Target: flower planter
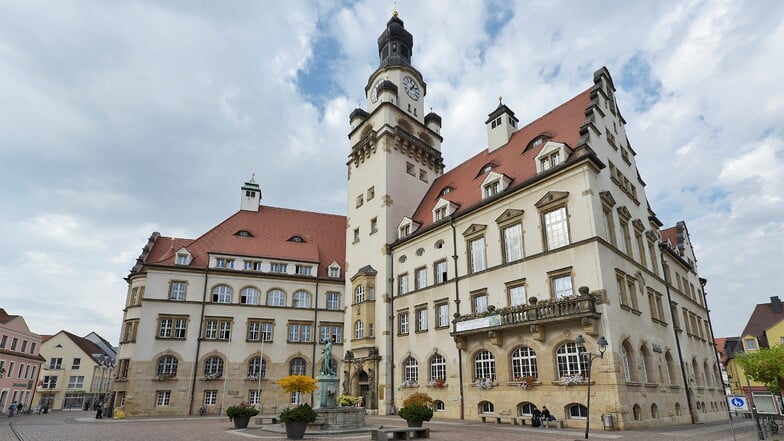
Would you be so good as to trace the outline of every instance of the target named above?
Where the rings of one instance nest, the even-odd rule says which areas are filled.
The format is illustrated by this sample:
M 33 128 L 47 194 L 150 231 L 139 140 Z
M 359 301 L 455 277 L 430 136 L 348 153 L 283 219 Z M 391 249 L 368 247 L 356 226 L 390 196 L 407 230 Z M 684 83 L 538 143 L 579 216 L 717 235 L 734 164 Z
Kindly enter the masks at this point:
M 251 417 L 249 416 L 239 416 L 233 418 L 234 427 L 237 429 L 242 429 L 247 428 L 248 425 Z
M 285 424 L 286 434 L 288 439 L 303 439 L 306 430 L 307 423 L 303 422 L 286 422 Z
M 407 421 L 407 426 L 410 427 L 422 427 L 422 421 Z

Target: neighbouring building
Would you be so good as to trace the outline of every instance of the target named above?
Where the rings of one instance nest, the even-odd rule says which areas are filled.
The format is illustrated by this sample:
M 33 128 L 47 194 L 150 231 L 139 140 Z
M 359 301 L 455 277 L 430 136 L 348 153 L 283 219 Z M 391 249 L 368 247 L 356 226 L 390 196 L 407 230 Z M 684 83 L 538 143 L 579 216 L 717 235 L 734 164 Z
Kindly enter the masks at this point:
M 35 394 L 35 404 L 54 410 L 91 408 L 93 403 L 107 402 L 111 397 L 116 352 L 112 346 L 97 334 L 93 332 L 84 337 L 80 337 L 69 332 L 62 330 L 56 334 L 45 337 L 41 345 L 40 353 L 45 360 L 38 376 L 38 388 Z
M 14 402 L 22 403 L 27 407 L 31 406 L 36 384 L 35 381 L 44 359 L 39 353 L 42 339 L 40 335 L 31 332 L 22 316 L 8 314 L 5 309 L 0 308 L 0 413 L 6 413 L 10 404 Z
M 724 391 L 715 356 L 704 287 L 686 225 L 682 221 L 666 230 L 647 201 L 645 184 L 636 166 L 636 152 L 628 138 L 611 75 L 605 67 L 596 71 L 585 90 L 524 126 L 507 103 L 499 102 L 486 118 L 487 148 L 449 171 L 444 168 L 440 115 L 426 111 L 427 83 L 412 63 L 413 38 L 399 17 L 393 16 L 378 39 L 379 64 L 364 86 L 368 105 L 350 113 L 346 255 L 346 293 L 351 295 L 345 321 L 348 333 L 343 371 L 349 385 L 344 393 L 363 395 L 369 409 L 391 414 L 411 392 L 427 392 L 435 398 L 436 417 L 476 419 L 483 415 L 530 415 L 534 406 L 546 405 L 569 426 L 583 425 L 587 414 L 587 363 L 577 337 L 583 335 L 588 351 L 596 353 L 600 335 L 610 343 L 604 357 L 594 361 L 590 417 L 598 427 L 601 415 L 612 415 L 616 427 L 627 428 L 725 419 Z
M 449 171 L 444 168 L 440 115 L 426 109 L 427 83 L 412 63 L 413 37 L 395 13 L 378 39 L 379 65 L 364 86 L 367 103 L 349 115 L 348 198 L 347 217 L 260 206 L 260 188 L 253 180 L 244 183 L 240 211 L 196 240 L 153 235 L 129 276 L 115 395 L 129 414 L 190 414 L 200 407 L 214 413 L 235 402 L 263 403 L 266 411 L 294 401 L 269 382 L 290 373 L 314 374 L 319 357 L 316 339 L 335 339 L 343 393 L 361 396 L 370 413 L 393 414 L 411 392 L 426 392 L 435 398 L 436 417 L 476 419 L 483 415 L 527 415 L 546 404 L 567 426 L 582 426 L 589 415 L 597 428 L 603 414 L 619 429 L 720 420 L 727 414 L 706 300 L 705 279 L 699 276 L 693 246 L 684 222 L 667 229 L 650 207 L 608 69 L 600 68 L 586 82 L 586 89 L 530 123 L 521 125 L 513 110 L 500 100 L 484 122 L 488 147 Z M 585 351 L 596 353 L 601 336 L 610 344 L 589 372 Z M 590 410 L 587 401 L 588 377 L 593 385 Z
M 241 207 L 239 211 L 197 239 L 168 238 L 154 232 L 127 279 L 128 291 L 123 321 L 115 386 L 115 406 L 123 406 L 128 415 L 185 415 L 198 412 L 201 407 L 209 414 L 219 414 L 228 406 L 242 402 L 258 405 L 262 400 L 266 410 L 273 411 L 298 401 L 301 397 L 285 395 L 273 381 L 289 374 L 316 375 L 322 360 L 318 344 L 326 338 L 333 339 L 337 358 L 342 355 L 344 298 L 343 287 L 345 217 L 341 216 L 262 206 L 260 186 L 252 179 L 241 187 Z

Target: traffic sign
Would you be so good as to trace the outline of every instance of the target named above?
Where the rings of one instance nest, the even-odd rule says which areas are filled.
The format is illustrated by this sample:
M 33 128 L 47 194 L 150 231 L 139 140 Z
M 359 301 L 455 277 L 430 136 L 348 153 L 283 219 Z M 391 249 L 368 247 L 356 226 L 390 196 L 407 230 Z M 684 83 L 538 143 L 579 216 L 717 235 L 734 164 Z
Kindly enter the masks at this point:
M 742 411 L 747 411 L 749 410 L 748 406 L 748 402 L 745 396 L 732 396 L 728 398 L 729 403 L 731 410 Z

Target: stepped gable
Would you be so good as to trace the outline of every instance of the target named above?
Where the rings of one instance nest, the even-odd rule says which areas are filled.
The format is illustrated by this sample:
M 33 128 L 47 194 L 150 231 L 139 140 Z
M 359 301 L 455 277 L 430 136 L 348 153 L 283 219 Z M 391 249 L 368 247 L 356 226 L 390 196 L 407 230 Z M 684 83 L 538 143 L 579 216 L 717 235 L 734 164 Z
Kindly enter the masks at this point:
M 570 147 L 570 157 L 580 138 L 580 129 L 586 118 L 586 109 L 590 106 L 590 88 L 515 132 L 506 145 L 491 152 L 486 149 L 444 174 L 434 181 L 413 216 L 414 220 L 424 228 L 434 223 L 432 211 L 444 188 L 452 187 L 452 191 L 442 197 L 458 205 L 456 215 L 482 202 L 482 192 L 481 185 L 487 175 L 480 172 L 487 163 L 494 165 L 493 171 L 503 174 L 512 179 L 508 187 L 513 187 L 535 177 L 537 173 L 534 159 L 546 143 L 524 150 L 534 139 L 542 135 L 550 137 L 550 141 L 563 143 Z

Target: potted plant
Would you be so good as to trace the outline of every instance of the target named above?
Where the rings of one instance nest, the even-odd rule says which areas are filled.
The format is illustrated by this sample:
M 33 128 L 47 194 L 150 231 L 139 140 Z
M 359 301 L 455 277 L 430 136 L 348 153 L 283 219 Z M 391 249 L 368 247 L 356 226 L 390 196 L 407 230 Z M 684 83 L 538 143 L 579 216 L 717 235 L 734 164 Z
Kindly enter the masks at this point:
M 260 412 L 254 407 L 245 405 L 243 402 L 239 405 L 227 407 L 226 414 L 233 422 L 234 427 L 238 429 L 247 427 L 251 417 L 256 415 Z
M 531 305 L 536 305 L 538 301 L 538 298 L 534 296 L 530 296 L 528 300 Z
M 317 416 L 315 411 L 307 404 L 301 404 L 297 406 L 284 409 L 280 414 L 280 420 L 285 424 L 286 430 L 287 438 L 292 439 L 302 439 L 308 423 L 315 421 Z M 312 377 L 301 375 L 290 375 L 283 378 L 277 382 L 286 393 L 311 393 L 318 388 L 317 381 Z
M 408 427 L 421 427 L 423 421 L 429 421 L 433 415 L 433 399 L 427 394 L 418 392 L 411 395 L 403 401 L 403 406 L 398 410 L 398 415 L 405 420 L 406 420 Z

